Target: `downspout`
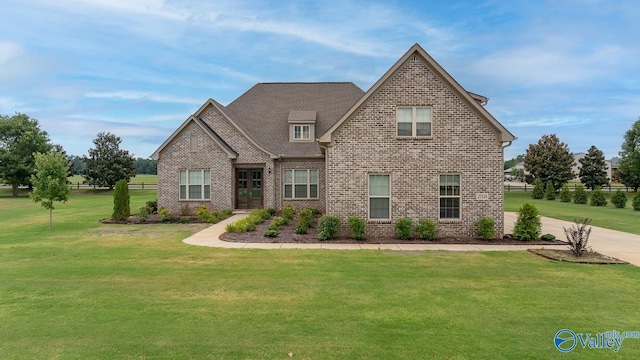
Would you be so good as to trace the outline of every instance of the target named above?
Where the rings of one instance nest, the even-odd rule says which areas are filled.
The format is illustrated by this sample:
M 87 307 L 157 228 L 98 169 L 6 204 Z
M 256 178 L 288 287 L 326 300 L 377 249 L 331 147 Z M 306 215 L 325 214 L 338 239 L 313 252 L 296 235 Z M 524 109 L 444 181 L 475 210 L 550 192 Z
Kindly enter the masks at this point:
M 319 142 L 318 143 L 319 147 L 324 150 L 325 158 L 325 162 L 324 160 L 325 165 L 324 180 L 325 203 L 325 213 L 328 213 L 328 193 L 327 189 L 328 165 L 328 160 L 327 162 L 328 154 L 328 146 L 324 145 Z
M 502 146 L 502 149 L 504 149 L 510 146 L 511 146 L 513 141 L 509 141 L 508 144 Z

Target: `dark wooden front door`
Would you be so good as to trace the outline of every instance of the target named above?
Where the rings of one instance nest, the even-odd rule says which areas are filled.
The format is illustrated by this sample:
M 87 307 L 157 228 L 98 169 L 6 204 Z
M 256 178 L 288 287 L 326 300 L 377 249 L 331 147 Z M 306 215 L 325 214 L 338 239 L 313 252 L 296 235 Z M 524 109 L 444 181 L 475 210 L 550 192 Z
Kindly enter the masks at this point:
M 263 169 L 236 169 L 236 209 L 246 209 L 263 208 Z

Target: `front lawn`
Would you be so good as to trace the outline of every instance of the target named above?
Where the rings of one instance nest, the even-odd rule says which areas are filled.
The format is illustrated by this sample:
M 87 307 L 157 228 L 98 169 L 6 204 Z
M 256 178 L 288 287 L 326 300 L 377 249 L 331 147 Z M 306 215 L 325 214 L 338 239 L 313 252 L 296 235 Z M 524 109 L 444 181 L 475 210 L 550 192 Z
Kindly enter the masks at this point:
M 87 192 L 81 195 L 74 192 L 68 203 L 54 210 L 54 230 L 48 231 L 48 212 L 25 197 L 16 199 L 0 194 L 0 359 L 288 359 L 291 352 L 294 359 L 389 359 L 393 358 L 438 359 L 603 358 L 635 359 L 640 351 L 640 339 L 626 339 L 618 354 L 608 349 L 594 350 L 578 348 L 564 355 L 552 345 L 557 330 L 567 328 L 579 333 L 639 331 L 637 301 L 640 296 L 640 269 L 629 265 L 591 266 L 554 262 L 526 252 L 489 252 L 481 253 L 368 251 L 218 249 L 185 245 L 182 240 L 202 224 L 101 225 L 98 220 L 111 214 L 111 192 Z M 154 191 L 133 190 L 131 199 L 134 210 L 156 196 Z
M 636 234 L 640 234 L 640 211 L 634 211 L 630 204 L 635 193 L 627 193 L 628 200 L 626 208 L 622 209 L 615 208 L 611 203 L 610 196 L 614 193 L 604 192 L 607 198 L 608 204 L 603 207 L 592 206 L 588 204 L 563 203 L 558 199 L 552 201 L 543 199 L 535 200 L 531 198 L 531 191 L 524 192 L 522 191 L 505 191 L 504 195 L 505 202 L 504 207 L 506 211 L 517 212 L 524 202 L 534 205 L 539 211 L 540 215 L 568 221 L 572 221 L 577 218 L 589 218 L 593 219 L 591 225 Z

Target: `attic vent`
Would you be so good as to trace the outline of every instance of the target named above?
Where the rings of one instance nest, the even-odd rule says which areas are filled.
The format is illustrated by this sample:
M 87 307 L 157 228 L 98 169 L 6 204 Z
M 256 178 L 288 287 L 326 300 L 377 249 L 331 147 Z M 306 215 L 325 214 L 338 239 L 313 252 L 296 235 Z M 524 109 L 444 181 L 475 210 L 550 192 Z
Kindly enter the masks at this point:
M 416 59 L 416 56 L 413 56 L 412 58 L 412 62 L 413 60 L 415 63 Z

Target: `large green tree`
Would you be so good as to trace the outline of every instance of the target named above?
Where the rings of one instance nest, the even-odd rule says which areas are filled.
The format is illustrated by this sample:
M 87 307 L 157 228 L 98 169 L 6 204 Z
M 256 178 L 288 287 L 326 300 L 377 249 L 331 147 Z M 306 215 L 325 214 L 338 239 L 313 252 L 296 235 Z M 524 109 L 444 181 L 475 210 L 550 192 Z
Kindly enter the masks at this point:
M 610 182 L 607 176 L 607 166 L 603 152 L 598 149 L 594 146 L 591 146 L 585 156 L 579 159 L 580 167 L 579 176 L 582 183 L 588 188 L 593 190 L 597 187 L 601 187 L 606 185 Z
M 50 210 L 50 229 L 52 226 L 52 212 L 54 208 L 54 202 L 66 202 L 68 199 L 69 189 L 67 185 L 67 180 L 70 163 L 64 152 L 53 151 L 46 153 L 35 153 L 35 174 L 31 176 L 31 181 L 33 185 L 33 189 L 31 196 L 34 202 L 40 202 L 42 206 Z
M 89 156 L 83 157 L 86 167 L 84 176 L 87 184 L 105 187 L 113 189 L 116 183 L 121 180 L 128 180 L 136 174 L 135 163 L 134 157 L 126 150 L 120 149 L 120 145 L 122 141 L 119 137 L 109 132 L 100 132 L 93 141 L 95 148 L 89 149 Z
M 640 187 L 640 117 L 625 134 L 621 150 L 619 153 L 620 159 L 617 174 L 617 176 L 623 184 L 637 192 Z
M 573 156 L 570 152 L 568 147 L 565 143 L 561 142 L 555 134 L 543 135 L 537 144 L 530 144 L 523 159 L 525 168 L 530 172 L 526 182 L 533 183 L 538 177 L 544 183 L 550 182 L 556 191 L 560 189 L 562 185 L 573 178 L 572 167 L 575 161 Z
M 0 179 L 3 182 L 12 186 L 12 193 L 14 197 L 18 197 L 18 187 L 22 185 L 28 185 L 31 187 L 31 177 L 35 172 L 35 160 L 34 153 L 38 152 L 45 153 L 50 151 L 53 146 L 49 141 L 48 133 L 40 129 L 38 121 L 24 114 L 18 113 L 11 117 L 0 115 Z

